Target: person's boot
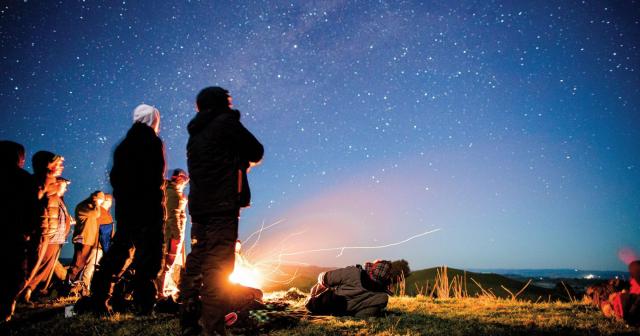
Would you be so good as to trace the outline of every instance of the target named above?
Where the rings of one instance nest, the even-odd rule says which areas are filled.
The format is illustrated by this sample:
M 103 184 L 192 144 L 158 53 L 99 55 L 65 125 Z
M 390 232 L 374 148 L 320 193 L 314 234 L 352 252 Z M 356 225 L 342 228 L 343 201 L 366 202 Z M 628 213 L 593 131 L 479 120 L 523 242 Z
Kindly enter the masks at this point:
M 199 323 L 201 312 L 201 303 L 198 299 L 185 299 L 180 305 L 180 324 L 182 331 L 182 335 L 187 336 L 192 336 L 201 335 L 203 330 Z
M 90 311 L 99 315 L 111 315 L 115 312 L 111 305 L 113 300 L 112 295 L 115 284 L 115 277 L 109 277 L 96 271 L 91 285 L 92 291 L 91 296 L 88 297 Z
M 68 276 L 62 281 L 62 283 L 59 289 L 59 296 L 64 297 L 66 297 L 70 295 L 72 289 L 72 285 L 73 285 Z

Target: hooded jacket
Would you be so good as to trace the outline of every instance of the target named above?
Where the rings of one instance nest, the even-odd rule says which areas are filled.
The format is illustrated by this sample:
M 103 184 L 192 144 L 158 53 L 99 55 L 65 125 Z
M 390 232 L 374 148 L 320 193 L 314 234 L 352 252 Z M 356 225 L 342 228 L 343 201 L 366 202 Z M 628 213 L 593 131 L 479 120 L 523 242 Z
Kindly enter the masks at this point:
M 190 136 L 187 146 L 187 161 L 190 178 L 189 211 L 192 216 L 209 215 L 232 212 L 249 205 L 250 199 L 250 191 L 246 173 L 250 162 L 258 162 L 263 158 L 264 150 L 262 144 L 240 123 L 240 111 L 228 109 L 223 109 L 203 111 L 198 113 L 188 126 Z
M 135 218 L 140 216 L 164 219 L 164 183 L 165 161 L 163 143 L 152 128 L 141 122 L 135 122 L 132 126 L 123 140 L 115 149 L 113 163 L 110 173 L 110 180 L 113 190 L 116 219 L 127 218 Z M 133 220 L 131 224 L 135 225 L 137 221 Z

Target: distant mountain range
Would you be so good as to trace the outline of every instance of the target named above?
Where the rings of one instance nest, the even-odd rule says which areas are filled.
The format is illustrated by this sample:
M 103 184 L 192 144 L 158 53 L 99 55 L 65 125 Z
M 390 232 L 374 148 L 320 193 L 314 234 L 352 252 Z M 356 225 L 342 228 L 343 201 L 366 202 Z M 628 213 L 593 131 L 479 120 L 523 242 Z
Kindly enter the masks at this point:
M 572 269 L 470 269 L 470 271 L 480 273 L 491 273 L 503 275 L 509 277 L 539 279 L 543 278 L 550 279 L 610 279 L 618 277 L 624 279 L 628 278 L 628 272 L 616 271 L 596 271 Z
M 540 270 L 532 269 L 478 269 L 467 271 L 448 267 L 448 273 L 449 283 L 455 276 L 462 277 L 467 295 L 472 296 L 482 295 L 483 290 L 492 293 L 498 297 L 507 298 L 511 296 L 508 291 L 515 293 L 521 290 L 531 278 L 532 282 L 518 298 L 534 301 L 539 300 L 566 300 L 571 299 L 568 295 L 568 290 L 573 298 L 580 298 L 586 287 L 598 282 L 615 277 L 626 278 L 628 274 L 624 272 L 608 271 L 588 271 L 564 269 L 551 270 L 547 269 Z M 289 275 L 289 281 L 277 283 L 270 283 L 265 286 L 264 291 L 285 290 L 291 287 L 296 287 L 307 292 L 317 280 L 317 275 L 321 272 L 333 269 L 325 267 L 282 265 L 281 270 Z M 437 273 L 437 267 L 412 271 L 405 281 L 405 291 L 407 295 L 415 295 L 419 293 L 428 294 L 433 288 Z

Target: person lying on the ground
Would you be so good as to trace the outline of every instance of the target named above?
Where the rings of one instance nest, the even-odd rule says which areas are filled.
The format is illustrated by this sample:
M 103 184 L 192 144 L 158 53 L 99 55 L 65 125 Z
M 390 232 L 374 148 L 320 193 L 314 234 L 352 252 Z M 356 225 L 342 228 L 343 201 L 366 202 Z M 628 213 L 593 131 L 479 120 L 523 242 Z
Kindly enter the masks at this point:
M 318 277 L 318 283 L 312 287 L 311 292 L 305 303 L 306 308 L 312 313 L 318 315 L 352 316 L 359 317 L 368 317 L 381 315 L 388 302 L 388 298 L 391 293 L 388 288 L 391 280 L 391 261 L 378 260 L 365 263 L 365 267 L 358 265 L 321 273 Z

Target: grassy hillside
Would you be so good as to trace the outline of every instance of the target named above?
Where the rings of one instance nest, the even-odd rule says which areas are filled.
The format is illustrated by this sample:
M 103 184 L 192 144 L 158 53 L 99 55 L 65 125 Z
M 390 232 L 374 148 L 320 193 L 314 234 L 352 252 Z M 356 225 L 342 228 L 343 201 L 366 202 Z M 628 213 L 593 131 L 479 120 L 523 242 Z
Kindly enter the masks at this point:
M 447 268 L 447 273 L 450 283 L 455 276 L 462 280 L 462 288 L 467 292 L 467 296 L 475 297 L 483 294 L 482 288 L 487 292 L 492 293 L 499 298 L 510 298 L 511 294 L 501 287 L 503 286 L 514 294 L 520 291 L 526 284 L 526 282 L 517 281 L 497 274 L 489 273 L 477 273 L 451 268 Z M 405 282 L 406 294 L 411 295 L 421 294 L 427 295 L 431 292 L 436 281 L 437 273 L 439 268 L 430 268 L 413 272 L 406 278 Z M 562 298 L 564 293 L 557 293 L 556 291 L 529 285 L 517 298 L 535 301 L 541 300 L 548 301 Z
M 510 294 L 500 286 L 505 287 L 514 294 L 521 290 L 526 283 L 496 274 L 467 272 L 458 269 L 448 268 L 449 283 L 455 277 L 461 277 L 467 296 L 475 297 L 483 294 L 482 290 L 475 284 L 474 279 L 486 291 L 494 294 L 499 298 L 510 298 Z M 266 282 L 265 291 L 279 291 L 294 287 L 307 291 L 316 283 L 318 273 L 333 269 L 325 267 L 282 265 L 279 271 L 280 276 L 271 277 L 281 282 Z M 437 274 L 437 267 L 412 272 L 410 276 L 405 279 L 405 294 L 413 296 L 420 293 L 427 295 L 432 291 Z M 566 299 L 566 293 L 530 285 L 517 298 L 535 301 L 546 301 L 560 299 Z M 464 286 L 466 278 L 466 287 Z
M 639 335 L 640 329 L 627 326 L 623 323 L 606 319 L 596 308 L 579 303 L 548 302 L 540 303 L 484 298 L 473 298 L 437 300 L 424 297 L 392 297 L 389 302 L 389 313 L 386 317 L 363 319 L 345 317 L 311 316 L 304 313 L 301 299 L 287 301 L 289 307 L 283 311 L 272 312 L 267 322 L 262 321 L 255 330 L 236 327 L 230 330 L 232 335 L 363 335 L 387 336 L 392 335 L 599 335 Z M 138 317 L 128 314 L 119 314 L 106 318 L 85 315 L 68 318 L 63 317 L 64 303 L 60 302 L 54 305 L 27 310 L 20 306 L 22 312 L 5 332 L 9 335 L 49 336 L 54 335 L 180 335 L 178 318 L 168 314 L 158 314 L 154 317 Z

